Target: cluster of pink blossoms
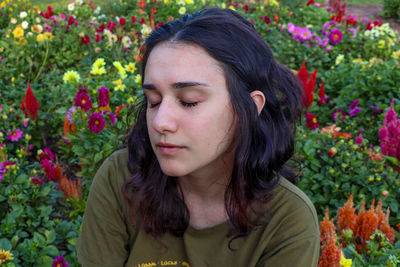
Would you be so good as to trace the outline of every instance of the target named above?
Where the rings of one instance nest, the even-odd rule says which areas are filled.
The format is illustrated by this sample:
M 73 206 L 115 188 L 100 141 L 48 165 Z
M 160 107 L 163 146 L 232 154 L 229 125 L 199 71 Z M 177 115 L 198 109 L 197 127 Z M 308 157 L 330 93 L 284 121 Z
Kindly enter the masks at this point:
M 50 149 L 45 148 L 41 154 L 39 156 L 41 162 L 41 166 L 46 174 L 46 176 L 49 181 L 54 179 L 56 176 L 56 172 L 54 162 L 54 155 Z M 38 177 L 32 177 L 31 182 L 35 184 L 41 184 L 45 182 Z
M 378 132 L 380 139 L 381 149 L 383 154 L 394 157 L 400 160 L 400 120 L 397 115 L 394 109 L 394 100 L 392 100 L 391 105 L 389 109 L 386 113 L 382 128 Z
M 98 91 L 98 95 L 97 99 L 100 110 L 102 109 L 105 111 L 96 111 L 91 114 L 88 118 L 88 129 L 92 132 L 99 133 L 105 128 L 106 124 L 106 118 L 110 119 L 110 125 L 114 125 L 116 120 L 116 116 L 112 112 L 108 111 L 110 96 L 109 91 L 106 87 L 101 87 Z M 93 108 L 93 103 L 89 96 L 88 86 L 81 86 L 77 89 L 79 90 L 74 99 L 74 107 L 79 107 L 86 112 Z M 72 123 L 72 118 L 71 114 L 68 114 L 68 118 Z

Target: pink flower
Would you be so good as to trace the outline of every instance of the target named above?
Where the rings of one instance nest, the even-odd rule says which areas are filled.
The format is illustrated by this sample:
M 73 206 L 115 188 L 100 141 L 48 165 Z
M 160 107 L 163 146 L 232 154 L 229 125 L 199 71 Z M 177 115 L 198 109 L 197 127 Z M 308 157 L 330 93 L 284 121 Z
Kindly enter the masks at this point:
M 88 128 L 89 128 L 91 132 L 97 133 L 101 132 L 104 128 L 105 126 L 105 122 L 106 122 L 103 116 L 100 112 L 94 112 L 90 117 L 89 115 Z
M 76 106 L 80 107 L 86 112 L 90 109 L 92 108 L 92 102 L 90 98 L 87 94 L 78 92 L 75 97 L 74 100 L 75 101 L 74 106 Z
M 57 257 L 56 257 L 53 262 L 52 267 L 68 267 L 68 265 L 67 260 L 66 262 L 62 255 L 61 255 Z
M 329 34 L 329 39 L 332 44 L 335 44 L 341 41 L 343 37 L 343 36 L 342 32 L 338 29 L 333 29 Z
M 13 131 L 7 136 L 7 139 L 13 142 L 18 142 L 18 140 L 22 137 L 23 133 L 21 130 L 17 129 Z
M 394 100 L 392 100 L 390 109 L 386 113 L 382 128 L 378 132 L 380 140 L 381 148 L 383 154 L 390 156 L 395 157 L 400 160 L 400 119 L 397 118 L 397 115 L 394 109 Z
M 27 128 L 28 122 L 30 119 L 28 118 L 26 118 L 23 123 L 24 127 Z
M 345 119 L 346 113 L 344 111 L 340 110 L 336 110 L 333 114 L 333 120 L 335 121 L 339 120 L 343 121 Z
M 363 141 L 363 135 L 362 137 L 364 130 L 361 130 L 360 134 L 356 137 L 355 142 L 357 144 L 361 145 Z
M 101 87 L 98 91 L 98 102 L 100 107 L 106 107 L 108 104 L 110 98 L 109 95 L 109 90 L 107 88 L 103 87 Z
M 44 148 L 42 153 L 39 156 L 40 160 L 43 161 L 44 159 L 48 159 L 48 160 L 52 161 L 54 160 L 54 156 L 53 152 L 49 149 L 48 148 Z
M 43 159 L 45 160 L 42 160 L 41 166 L 46 174 L 48 180 L 53 180 L 56 176 L 55 168 L 53 164 L 47 159 Z
M 53 29 L 53 27 L 49 25 L 45 24 L 43 24 L 43 31 L 46 32 L 50 32 L 51 33 Z
M 327 35 L 327 31 L 330 29 L 337 29 L 338 25 L 337 22 L 333 21 L 332 21 L 325 23 L 322 28 L 322 33 L 325 37 Z
M 287 28 L 287 29 L 290 34 L 294 34 L 293 33 L 295 29 L 295 25 L 292 23 L 288 23 Z

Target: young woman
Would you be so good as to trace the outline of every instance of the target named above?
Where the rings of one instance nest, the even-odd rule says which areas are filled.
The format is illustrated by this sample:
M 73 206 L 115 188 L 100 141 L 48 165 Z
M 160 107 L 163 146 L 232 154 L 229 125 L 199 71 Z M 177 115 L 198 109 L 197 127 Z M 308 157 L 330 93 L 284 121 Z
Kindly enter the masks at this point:
M 137 121 L 129 137 L 128 148 L 116 152 L 105 161 L 94 179 L 88 199 L 81 233 L 77 246 L 78 257 L 83 266 L 130 266 L 134 267 L 155 266 L 317 266 L 319 251 L 319 233 L 317 216 L 312 203 L 295 185 L 296 177 L 285 165 L 294 153 L 294 124 L 300 109 L 301 90 L 295 77 L 288 69 L 277 63 L 267 45 L 249 22 L 239 14 L 229 9 L 210 8 L 164 25 L 148 37 L 142 63 L 144 99 L 137 111 Z

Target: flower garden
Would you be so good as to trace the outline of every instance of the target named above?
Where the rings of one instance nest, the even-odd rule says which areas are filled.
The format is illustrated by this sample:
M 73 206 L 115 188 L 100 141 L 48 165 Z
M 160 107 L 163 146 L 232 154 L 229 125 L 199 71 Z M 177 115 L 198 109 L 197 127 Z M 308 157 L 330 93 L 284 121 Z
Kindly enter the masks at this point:
M 359 19 L 346 12 L 346 5 L 339 0 L 332 0 L 322 3 L 303 0 L 216 1 L 172 0 L 120 0 L 101 6 L 79 0 L 57 9 L 49 6 L 43 11 L 26 0 L 0 0 L 0 266 L 78 266 L 75 247 L 92 178 L 104 159 L 124 144 L 124 137 L 134 124 L 131 110 L 141 93 L 141 78 L 139 70 L 143 40 L 152 30 L 173 19 L 208 6 L 217 6 L 237 10 L 251 22 L 270 46 L 278 60 L 296 73 L 304 89 L 303 103 L 305 108 L 299 120 L 295 160 L 299 165 L 301 176 L 299 186 L 313 201 L 320 219 L 321 241 L 320 266 L 400 266 L 400 118 L 397 114 L 400 110 L 400 35 L 378 19 Z

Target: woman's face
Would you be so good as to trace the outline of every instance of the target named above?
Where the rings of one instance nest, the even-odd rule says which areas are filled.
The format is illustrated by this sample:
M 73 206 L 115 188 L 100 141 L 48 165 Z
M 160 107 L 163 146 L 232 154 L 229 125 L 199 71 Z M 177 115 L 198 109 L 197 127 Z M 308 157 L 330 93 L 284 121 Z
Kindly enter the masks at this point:
M 230 148 L 235 130 L 234 123 L 234 114 L 224 73 L 218 62 L 214 59 L 200 46 L 178 43 L 167 43 L 160 44 L 153 49 L 148 59 L 144 76 L 143 89 L 148 102 L 146 116 L 149 136 L 151 144 L 162 170 L 166 175 L 179 177 L 195 175 L 195 176 L 214 175 L 232 166 L 234 150 Z

